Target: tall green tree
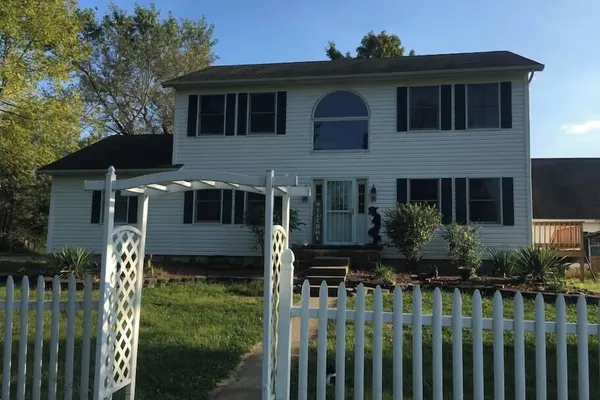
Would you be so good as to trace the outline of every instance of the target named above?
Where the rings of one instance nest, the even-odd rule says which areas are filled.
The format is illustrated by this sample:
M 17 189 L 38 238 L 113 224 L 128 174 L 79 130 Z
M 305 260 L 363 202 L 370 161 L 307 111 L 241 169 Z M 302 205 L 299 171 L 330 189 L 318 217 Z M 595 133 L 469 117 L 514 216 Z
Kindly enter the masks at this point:
M 170 14 L 163 18 L 153 3 L 148 7 L 136 6 L 131 15 L 111 3 L 108 13 L 99 19 L 91 9 L 80 12 L 85 24 L 83 37 L 92 48 L 92 54 L 86 61 L 78 63 L 80 85 L 88 110 L 101 124 L 94 130 L 101 135 L 110 134 L 128 135 L 158 133 L 169 134 L 173 133 L 174 94 L 172 90 L 163 88 L 161 82 L 171 78 L 209 66 L 216 58 L 212 50 L 217 41 L 213 37 L 213 26 L 207 23 L 204 17 L 197 20 L 177 19 Z
M 80 98 L 70 85 L 74 76 L 74 64 L 86 58 L 86 45 L 77 37 L 82 27 L 76 12 L 76 0 L 1 0 L 0 6 L 0 247 L 6 247 L 6 243 L 15 240 L 33 242 L 42 235 L 45 229 L 49 192 L 47 178 L 36 176 L 35 170 L 76 148 L 80 130 L 83 106 Z
M 362 38 L 361 43 L 356 49 L 356 56 L 353 57 L 349 51 L 344 54 L 338 50 L 334 42 L 329 40 L 326 50 L 327 57 L 331 60 L 347 59 L 356 58 L 360 59 L 369 58 L 382 58 L 402 56 L 404 55 L 405 50 L 399 37 L 393 34 L 388 34 L 385 30 L 376 35 L 372 30 Z M 414 50 L 410 50 L 408 55 L 415 55 Z

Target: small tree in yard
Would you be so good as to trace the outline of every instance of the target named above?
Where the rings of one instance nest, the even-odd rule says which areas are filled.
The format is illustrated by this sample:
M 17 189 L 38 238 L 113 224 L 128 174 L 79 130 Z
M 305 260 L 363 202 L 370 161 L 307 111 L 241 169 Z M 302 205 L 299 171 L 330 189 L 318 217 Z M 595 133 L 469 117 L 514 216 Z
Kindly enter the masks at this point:
M 452 265 L 459 269 L 463 278 L 469 279 L 480 266 L 482 261 L 482 249 L 478 234 L 478 227 L 474 225 L 463 225 L 453 224 L 446 227 L 443 235 L 448 244 L 449 256 Z
M 409 268 L 416 269 L 422 256 L 422 252 L 426 244 L 430 242 L 441 223 L 441 215 L 435 207 L 421 204 L 399 204 L 394 207 L 384 212 L 383 225 L 392 247 L 396 247 L 405 257 Z
M 264 207 L 250 207 L 245 214 L 243 227 L 249 228 L 255 239 L 255 243 L 254 250 L 260 250 L 264 248 L 264 237 L 265 215 Z M 300 226 L 306 225 L 298 220 L 298 214 L 297 210 L 291 209 L 290 210 L 289 232 L 300 230 Z M 281 211 L 275 209 L 274 214 L 273 223 L 281 225 L 282 221 Z

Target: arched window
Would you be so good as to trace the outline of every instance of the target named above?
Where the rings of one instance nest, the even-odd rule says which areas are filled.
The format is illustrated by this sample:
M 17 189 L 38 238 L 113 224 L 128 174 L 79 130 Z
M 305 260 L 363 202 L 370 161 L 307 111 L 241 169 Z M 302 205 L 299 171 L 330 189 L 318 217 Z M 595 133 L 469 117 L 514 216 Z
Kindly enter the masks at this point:
M 320 100 L 315 108 L 313 116 L 314 126 L 314 150 L 337 150 L 360 149 L 368 149 L 369 114 L 367 106 L 363 99 L 355 93 L 350 91 L 337 91 L 326 95 Z

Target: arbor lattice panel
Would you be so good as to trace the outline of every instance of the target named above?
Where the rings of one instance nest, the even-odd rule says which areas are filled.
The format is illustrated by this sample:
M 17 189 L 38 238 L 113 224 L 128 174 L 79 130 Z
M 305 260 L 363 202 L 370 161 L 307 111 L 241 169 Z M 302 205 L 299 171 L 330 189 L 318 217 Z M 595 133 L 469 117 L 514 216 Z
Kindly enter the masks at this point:
M 272 270 L 272 285 L 271 308 L 272 312 L 271 329 L 271 367 L 271 393 L 275 394 L 275 388 L 277 364 L 277 357 L 279 314 L 280 285 L 282 262 L 281 257 L 285 249 L 286 237 L 286 233 L 283 227 L 276 224 L 273 228 L 273 250 L 271 262 Z

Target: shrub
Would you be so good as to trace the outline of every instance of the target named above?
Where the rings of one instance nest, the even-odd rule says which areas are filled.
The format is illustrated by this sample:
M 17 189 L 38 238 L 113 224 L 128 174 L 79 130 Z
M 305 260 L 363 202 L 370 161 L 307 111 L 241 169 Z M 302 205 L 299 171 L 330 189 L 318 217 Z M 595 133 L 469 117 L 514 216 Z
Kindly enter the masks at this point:
M 567 258 L 559 255 L 558 250 L 552 247 L 538 246 L 533 245 L 531 246 L 522 248 L 517 251 L 516 258 L 516 266 L 517 272 L 523 279 L 531 279 L 535 281 L 544 282 L 548 280 L 563 280 L 565 272 L 569 265 Z
M 447 242 L 449 253 L 449 258 L 453 266 L 464 271 L 464 276 L 470 276 L 480 267 L 482 260 L 482 248 L 478 234 L 478 227 L 474 225 L 463 225 L 453 224 L 445 227 L 443 234 L 444 238 Z
M 405 257 L 410 268 L 416 269 L 422 256 L 422 252 L 426 244 L 430 242 L 441 223 L 441 215 L 435 207 L 421 204 L 398 204 L 394 207 L 385 211 L 382 223 L 388 237 L 392 246 L 397 248 Z
M 501 277 L 513 277 L 515 274 L 515 252 L 510 250 L 506 251 L 502 251 L 495 249 L 489 249 L 488 253 L 491 262 L 493 266 L 493 275 Z
M 264 235 L 265 215 L 265 211 L 263 207 L 251 207 L 245 212 L 243 227 L 249 228 L 255 239 L 254 250 L 262 250 L 264 247 Z M 300 226 L 306 225 L 298 220 L 298 211 L 290 208 L 290 215 L 289 228 L 290 232 L 300 230 Z M 273 224 L 281 224 L 282 219 L 281 216 L 281 211 L 275 209 L 274 213 Z
M 385 283 L 394 283 L 396 275 L 395 270 L 391 267 L 387 265 L 380 264 L 376 269 L 375 271 L 375 275 L 377 278 Z
M 90 273 L 94 265 L 92 258 L 93 254 L 85 248 L 72 248 L 66 247 L 52 254 L 56 265 L 56 273 L 62 278 L 67 278 L 72 274 L 77 278 L 82 279 L 86 278 Z

